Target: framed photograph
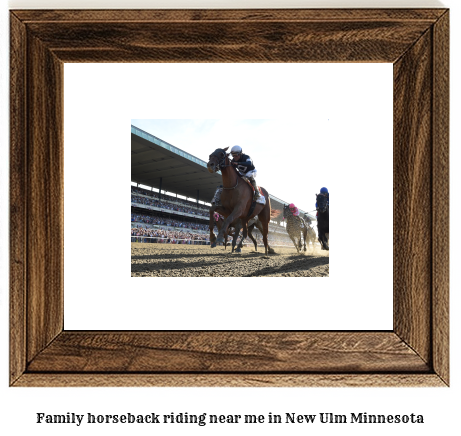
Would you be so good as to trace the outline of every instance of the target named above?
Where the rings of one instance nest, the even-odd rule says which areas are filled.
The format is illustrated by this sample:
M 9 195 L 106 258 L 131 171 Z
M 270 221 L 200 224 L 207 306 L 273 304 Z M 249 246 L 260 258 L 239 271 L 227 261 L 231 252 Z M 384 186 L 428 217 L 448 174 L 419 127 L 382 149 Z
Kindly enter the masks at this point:
M 10 268 L 10 386 L 449 386 L 449 202 L 448 141 L 449 101 L 449 9 L 329 9 L 267 10 L 85 10 L 11 11 L 11 61 Z M 64 330 L 64 63 L 391 63 L 393 72 L 393 329 L 376 331 L 260 330 Z

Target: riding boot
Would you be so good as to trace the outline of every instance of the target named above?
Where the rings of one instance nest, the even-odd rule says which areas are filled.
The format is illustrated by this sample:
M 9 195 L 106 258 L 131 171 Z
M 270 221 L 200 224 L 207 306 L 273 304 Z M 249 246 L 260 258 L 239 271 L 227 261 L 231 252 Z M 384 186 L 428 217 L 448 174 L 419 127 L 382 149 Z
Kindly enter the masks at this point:
M 254 196 L 253 200 L 256 201 L 261 196 L 256 181 L 254 177 L 249 177 L 249 180 L 254 189 Z

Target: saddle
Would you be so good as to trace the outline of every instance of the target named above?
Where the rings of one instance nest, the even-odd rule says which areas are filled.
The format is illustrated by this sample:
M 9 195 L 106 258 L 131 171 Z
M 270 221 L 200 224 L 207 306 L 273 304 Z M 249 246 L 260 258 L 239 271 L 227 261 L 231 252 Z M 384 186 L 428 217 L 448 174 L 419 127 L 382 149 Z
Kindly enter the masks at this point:
M 253 196 L 255 190 L 253 186 L 250 182 L 246 176 L 244 176 L 237 172 L 238 176 L 249 185 L 253 193 Z M 258 186 L 258 190 L 260 194 L 260 199 L 258 202 L 258 203 L 263 204 L 265 204 L 265 198 L 263 193 L 261 189 L 262 188 Z M 252 205 L 252 209 L 254 210 L 253 204 Z M 254 201 L 252 202 L 255 203 Z
M 254 188 L 252 184 L 251 184 L 249 180 L 246 176 L 242 175 L 238 172 L 237 171 L 238 176 L 249 185 L 252 190 L 253 194 L 254 192 Z M 262 195 L 261 189 L 259 187 L 259 191 Z

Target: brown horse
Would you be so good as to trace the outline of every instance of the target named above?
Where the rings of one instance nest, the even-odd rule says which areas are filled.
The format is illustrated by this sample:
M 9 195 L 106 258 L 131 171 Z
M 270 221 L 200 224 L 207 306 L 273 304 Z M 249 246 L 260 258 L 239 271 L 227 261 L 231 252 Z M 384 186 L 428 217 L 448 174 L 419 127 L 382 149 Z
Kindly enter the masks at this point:
M 265 197 L 265 204 L 256 203 L 253 211 L 249 214 L 253 199 L 253 190 L 250 185 L 241 178 L 234 167 L 229 164 L 228 155 L 226 151 L 228 147 L 224 149 L 217 148 L 209 157 L 209 161 L 207 167 L 210 173 L 213 173 L 221 170 L 223 183 L 223 191 L 221 195 L 221 206 L 215 210 L 226 218 L 217 236 L 216 243 L 223 243 L 225 233 L 231 224 L 236 223 L 239 218 L 241 220 L 243 231 L 243 240 L 248 236 L 248 221 L 257 215 L 262 227 L 263 240 L 266 254 L 271 251 L 267 239 L 269 222 L 271 215 L 271 208 L 269 195 L 265 189 L 261 188 L 262 195 Z

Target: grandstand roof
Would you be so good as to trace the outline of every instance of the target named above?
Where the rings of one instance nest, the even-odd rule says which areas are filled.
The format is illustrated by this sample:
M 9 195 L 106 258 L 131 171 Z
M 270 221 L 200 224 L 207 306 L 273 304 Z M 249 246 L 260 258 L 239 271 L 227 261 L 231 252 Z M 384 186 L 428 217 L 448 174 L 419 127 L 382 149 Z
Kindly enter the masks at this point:
M 192 198 L 197 199 L 197 195 L 201 201 L 211 202 L 217 186 L 222 183 L 221 174 L 212 174 L 208 171 L 205 162 L 186 152 L 158 138 L 132 126 L 131 131 L 131 181 L 159 189 L 161 184 L 161 189 Z
M 221 173 L 209 173 L 206 162 L 134 126 L 131 126 L 131 181 L 137 183 L 192 198 L 210 203 L 217 186 L 222 183 Z M 281 209 L 286 202 L 270 194 L 272 209 Z M 310 215 L 314 220 L 314 216 Z

